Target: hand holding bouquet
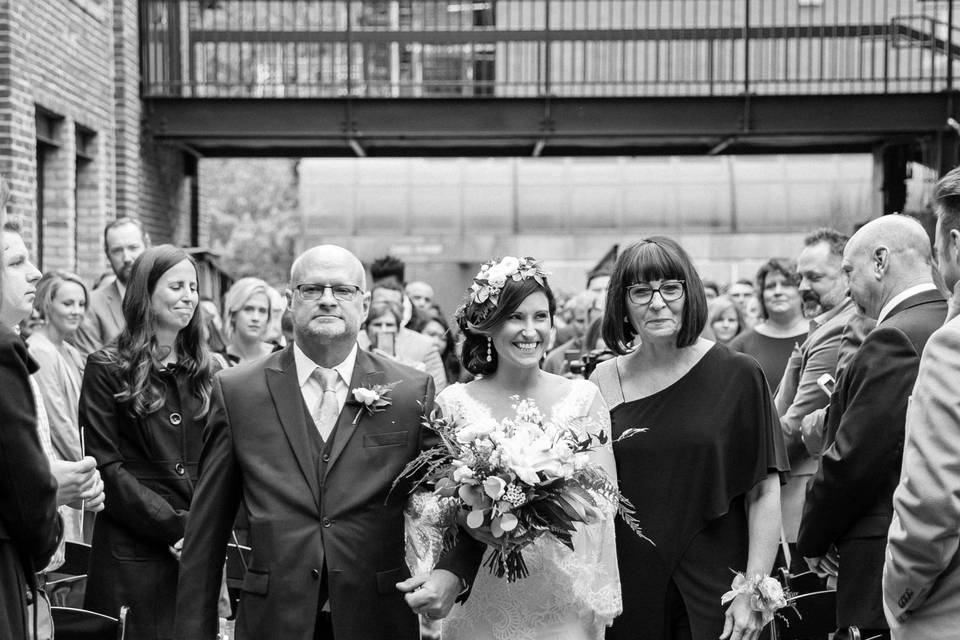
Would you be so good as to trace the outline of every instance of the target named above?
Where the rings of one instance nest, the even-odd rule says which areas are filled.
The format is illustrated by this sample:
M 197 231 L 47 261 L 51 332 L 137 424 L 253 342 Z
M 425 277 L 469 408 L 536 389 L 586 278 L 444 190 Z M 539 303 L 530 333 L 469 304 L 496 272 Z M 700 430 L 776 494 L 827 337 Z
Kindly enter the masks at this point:
M 634 531 L 641 536 L 632 506 L 600 467 L 590 462 L 589 452 L 607 441 L 605 434 L 589 432 L 582 420 L 560 424 L 545 420 L 533 401 L 516 397 L 515 416 L 498 422 L 492 419 L 461 425 L 435 411 L 424 419 L 423 425 L 440 435 L 441 444 L 424 452 L 409 464 L 400 477 L 416 477 L 415 488 L 426 483 L 432 485 L 437 496 L 456 499 L 469 527 L 488 533 L 496 543 L 485 563 L 493 573 L 512 582 L 529 574 L 520 551 L 542 535 L 550 534 L 572 550 L 576 523 L 592 524 L 602 518 L 604 506 L 615 508 Z M 452 546 L 458 528 L 450 527 L 445 538 L 445 546 Z

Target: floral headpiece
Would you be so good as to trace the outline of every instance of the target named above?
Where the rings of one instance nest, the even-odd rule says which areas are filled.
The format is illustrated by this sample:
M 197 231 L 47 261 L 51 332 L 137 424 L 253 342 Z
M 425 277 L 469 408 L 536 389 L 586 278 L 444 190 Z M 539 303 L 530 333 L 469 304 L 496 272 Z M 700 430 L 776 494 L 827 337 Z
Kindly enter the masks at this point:
M 475 277 L 470 289 L 470 300 L 479 307 L 476 320 L 482 321 L 498 303 L 500 292 L 509 280 L 519 281 L 531 278 L 543 287 L 547 273 L 543 268 L 541 264 L 532 257 L 522 257 L 506 256 L 498 260 L 493 260 L 483 264 Z

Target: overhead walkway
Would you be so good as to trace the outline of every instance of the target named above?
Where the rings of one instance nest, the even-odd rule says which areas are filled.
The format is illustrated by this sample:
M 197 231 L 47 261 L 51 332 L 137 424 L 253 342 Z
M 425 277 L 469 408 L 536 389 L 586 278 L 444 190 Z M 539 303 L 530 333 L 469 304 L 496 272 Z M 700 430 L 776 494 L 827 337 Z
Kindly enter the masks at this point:
M 204 156 L 283 155 L 461 155 L 698 154 L 809 151 L 868 151 L 920 143 L 929 164 L 940 165 L 954 145 L 958 115 L 955 81 L 960 45 L 952 1 L 938 0 L 323 0 L 141 0 L 142 91 L 149 134 Z

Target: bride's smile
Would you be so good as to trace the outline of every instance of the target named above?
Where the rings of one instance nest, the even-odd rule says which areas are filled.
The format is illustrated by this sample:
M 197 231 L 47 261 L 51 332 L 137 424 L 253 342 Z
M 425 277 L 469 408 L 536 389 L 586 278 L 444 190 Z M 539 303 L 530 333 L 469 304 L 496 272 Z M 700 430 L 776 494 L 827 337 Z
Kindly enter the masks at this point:
M 548 341 L 552 325 L 547 297 L 541 292 L 535 292 L 528 296 L 517 308 L 491 335 L 492 343 L 503 365 L 523 367 L 538 366 Z

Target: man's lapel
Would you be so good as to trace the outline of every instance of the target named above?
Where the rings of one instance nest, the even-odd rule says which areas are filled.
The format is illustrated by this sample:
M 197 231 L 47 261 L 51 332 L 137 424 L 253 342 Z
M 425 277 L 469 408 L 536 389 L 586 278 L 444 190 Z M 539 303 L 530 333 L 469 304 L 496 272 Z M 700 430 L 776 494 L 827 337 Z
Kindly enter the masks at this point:
M 894 307 L 885 317 L 884 322 L 897 314 L 909 308 L 928 303 L 935 302 L 945 301 L 944 297 L 940 291 L 936 289 L 930 289 L 913 295 L 903 300 Z
M 378 369 L 376 364 L 366 352 L 358 349 L 357 356 L 346 400 L 337 422 L 330 458 L 325 469 L 324 478 L 327 476 L 363 421 L 372 418 L 365 407 L 355 400 L 353 393 L 355 389 L 362 387 L 368 388 L 384 382 L 382 371 Z
M 283 429 L 288 440 L 298 465 L 309 486 L 315 502 L 319 509 L 320 497 L 316 468 L 310 454 L 311 446 L 308 438 L 306 418 L 304 411 L 304 403 L 300 388 L 291 344 L 281 353 L 277 366 L 269 366 L 265 369 L 267 384 Z

